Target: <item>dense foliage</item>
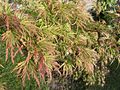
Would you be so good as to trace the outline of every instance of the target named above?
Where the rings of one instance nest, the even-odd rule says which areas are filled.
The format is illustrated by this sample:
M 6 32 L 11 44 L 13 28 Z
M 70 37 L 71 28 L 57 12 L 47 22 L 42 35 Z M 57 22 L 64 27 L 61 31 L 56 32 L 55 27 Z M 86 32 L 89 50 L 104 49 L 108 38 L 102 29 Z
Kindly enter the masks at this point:
M 16 2 L 12 4 L 8 4 L 7 0 L 4 1 L 0 0 L 0 30 L 1 42 L 3 46 L 1 46 L 4 52 L 1 56 L 2 59 L 5 59 L 5 61 L 2 60 L 1 67 L 5 68 L 4 70 L 12 70 L 9 74 L 14 76 L 18 81 L 18 85 L 21 85 L 21 79 L 22 81 L 23 89 L 26 84 L 30 84 L 30 81 L 34 83 L 34 88 L 41 88 L 41 85 L 46 84 L 44 83 L 52 84 L 56 78 L 62 80 L 59 82 L 69 82 L 68 77 L 72 78 L 73 81 L 77 81 L 81 79 L 88 86 L 96 84 L 101 86 L 105 84 L 105 78 L 109 71 L 108 66 L 113 62 L 117 60 L 119 63 L 120 57 L 120 36 L 119 23 L 108 23 L 109 20 L 101 21 L 101 17 L 98 21 L 94 21 L 91 15 L 86 11 L 82 0 L 72 0 L 68 2 L 67 1 L 57 0 L 16 0 Z M 102 9 L 95 17 L 97 18 L 100 12 L 104 12 L 104 10 L 108 8 L 102 4 L 104 6 L 98 6 L 103 8 Z M 66 88 L 70 89 L 73 87 L 66 86 L 59 90 L 65 89 Z M 6 68 L 8 64 L 10 65 L 9 69 Z M 118 17 L 114 13 L 114 18 Z M 110 13 L 108 16 L 108 17 L 112 17 Z M 2 72 L 0 77 L 4 76 Z M 47 89 L 43 86 L 42 88 Z M 109 4 L 109 2 L 107 6 L 111 4 Z M 17 73 L 17 75 L 14 74 Z M 7 60 L 12 60 L 10 61 Z M 50 87 L 53 88 L 55 87 Z

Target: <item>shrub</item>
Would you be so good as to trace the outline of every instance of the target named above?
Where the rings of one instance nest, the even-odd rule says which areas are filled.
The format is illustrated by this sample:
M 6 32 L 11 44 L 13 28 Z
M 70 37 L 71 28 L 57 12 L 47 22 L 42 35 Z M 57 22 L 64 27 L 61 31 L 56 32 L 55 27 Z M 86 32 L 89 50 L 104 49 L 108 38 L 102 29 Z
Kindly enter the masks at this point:
M 45 81 L 49 83 L 52 80 L 53 72 L 59 73 L 59 77 L 64 76 L 62 77 L 72 76 L 76 80 L 82 76 L 84 81 L 86 82 L 86 85 L 99 84 L 104 84 L 105 75 L 109 72 L 107 65 L 111 62 L 115 60 L 119 60 L 119 45 L 117 44 L 118 40 L 116 37 L 119 30 L 114 30 L 113 28 L 109 28 L 106 24 L 103 24 L 98 22 L 94 22 L 90 14 L 85 10 L 81 0 L 79 1 L 76 0 L 67 2 L 60 0 L 45 0 L 47 1 L 41 0 L 34 1 L 28 0 L 20 0 L 19 4 L 15 4 L 11 5 L 6 2 L 2 1 L 0 3 L 0 18 L 1 22 L 0 24 L 2 36 L 2 40 L 6 45 L 6 62 L 10 57 L 14 67 L 13 72 L 16 72 L 17 74 L 22 80 L 23 85 L 25 86 L 25 81 L 34 78 L 38 86 L 40 87 L 41 81 Z M 17 56 L 21 57 L 18 61 L 16 60 Z M 22 7 L 19 7 L 21 3 Z

